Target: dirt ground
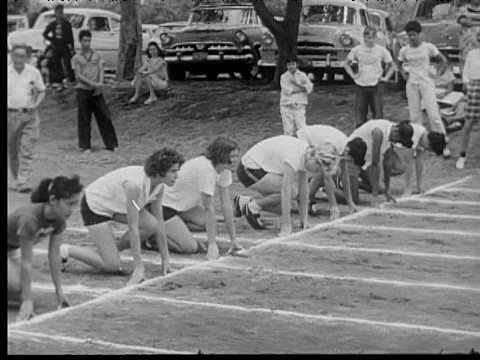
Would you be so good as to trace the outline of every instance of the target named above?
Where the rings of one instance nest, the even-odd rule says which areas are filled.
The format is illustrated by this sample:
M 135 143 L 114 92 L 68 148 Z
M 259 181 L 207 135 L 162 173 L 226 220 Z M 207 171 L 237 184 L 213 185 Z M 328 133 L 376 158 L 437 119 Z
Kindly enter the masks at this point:
M 148 282 L 128 292 L 122 289 L 129 277 L 107 276 L 78 262 L 70 261 L 62 276 L 65 292 L 74 307 L 57 312 L 48 264 L 46 243 L 37 245 L 34 260 L 33 292 L 37 313 L 43 315 L 29 323 L 13 324 L 18 305 L 8 308 L 8 354 L 68 353 L 75 354 L 166 353 L 170 352 L 209 353 L 411 353 L 467 352 L 480 346 L 480 281 L 480 246 L 480 151 L 478 147 L 480 132 L 477 125 L 472 135 L 466 168 L 461 171 L 454 169 L 461 133 L 452 133 L 450 143 L 456 158 L 446 159 L 429 154 L 425 162 L 424 179 L 426 190 L 473 175 L 471 179 L 450 188 L 420 197 L 431 202 L 410 200 L 379 208 L 384 199 L 361 192 L 361 208 L 377 208 L 377 212 L 328 226 L 328 207 L 326 201 L 321 215 L 310 220 L 323 228 L 277 243 L 278 216 L 265 213 L 268 230 L 255 232 L 243 218 L 236 221 L 239 242 L 248 250 L 248 258 L 224 257 L 220 260 L 206 264 L 203 253 L 187 256 L 171 254 L 174 274 L 160 278 L 160 256 L 154 252 L 145 253 Z M 282 133 L 278 106 L 279 94 L 260 81 L 191 79 L 187 82 L 176 83 L 152 106 L 125 106 L 133 91 L 117 88 L 108 89 L 107 95 L 121 147 L 113 154 L 104 151 L 95 124 L 92 133 L 93 154 L 81 155 L 77 149 L 75 96 L 72 89 L 60 94 L 50 92 L 41 109 L 42 128 L 34 174 L 34 183 L 47 176 L 78 173 L 85 185 L 107 172 L 122 166 L 139 164 L 157 148 L 167 145 L 178 149 L 187 159 L 199 155 L 210 141 L 220 134 L 235 138 L 243 152 L 259 140 Z M 331 124 L 349 134 L 354 128 L 354 93 L 351 86 L 338 83 L 316 84 L 307 109 L 307 124 Z M 390 89 L 385 94 L 385 118 L 396 121 L 407 118 L 406 101 Z M 78 209 L 69 221 L 64 242 L 84 246 L 93 246 L 84 232 Z M 8 191 L 8 212 L 28 201 L 28 196 Z M 392 179 L 392 195 L 400 197 L 404 181 L 399 177 Z M 218 233 L 223 242 L 228 240 L 225 223 L 218 221 Z M 247 193 L 234 176 L 232 195 Z M 125 269 L 132 269 L 128 250 L 122 259 Z M 384 227 L 421 229 L 425 232 L 378 229 Z M 388 210 L 423 213 L 416 216 L 385 212 Z M 298 215 L 293 213 L 294 231 L 300 231 Z M 367 229 L 350 228 L 346 225 L 367 225 Z M 342 216 L 348 215 L 347 206 L 340 205 Z M 320 203 L 326 197 L 318 193 Z

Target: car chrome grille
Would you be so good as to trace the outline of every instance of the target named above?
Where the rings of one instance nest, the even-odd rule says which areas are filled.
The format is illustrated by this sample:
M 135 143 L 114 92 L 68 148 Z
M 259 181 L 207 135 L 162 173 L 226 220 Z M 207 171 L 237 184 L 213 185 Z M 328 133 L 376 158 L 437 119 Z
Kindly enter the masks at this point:
M 449 49 L 441 48 L 439 48 L 439 49 L 442 53 L 442 54 L 446 56 L 449 62 L 456 63 L 458 63 L 460 60 L 460 50 L 458 49 L 447 48 Z
M 210 42 L 212 43 L 204 42 L 199 42 L 197 43 L 185 43 L 173 44 L 171 48 L 164 49 L 167 52 L 176 53 L 180 52 L 184 55 L 190 55 L 195 52 L 206 52 L 211 55 L 216 55 L 221 52 L 224 54 L 237 54 L 244 51 L 249 51 L 251 47 L 247 46 L 237 47 L 234 43 L 228 42 Z
M 328 53 L 330 56 L 331 60 L 337 60 L 337 54 L 336 50 L 330 49 L 328 48 L 333 48 L 334 46 L 333 44 L 324 42 L 315 42 L 299 41 L 297 44 L 297 55 L 314 55 L 319 56 L 319 60 L 325 59 Z

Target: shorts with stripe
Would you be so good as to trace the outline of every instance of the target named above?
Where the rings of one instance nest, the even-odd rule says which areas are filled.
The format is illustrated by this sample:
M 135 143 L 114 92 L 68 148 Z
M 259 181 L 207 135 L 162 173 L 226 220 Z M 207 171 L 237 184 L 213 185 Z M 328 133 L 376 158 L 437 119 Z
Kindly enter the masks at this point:
M 237 170 L 237 176 L 240 182 L 247 188 L 257 182 L 264 177 L 267 173 L 267 172 L 262 169 L 251 169 L 247 168 L 243 165 L 241 161 L 238 163 Z

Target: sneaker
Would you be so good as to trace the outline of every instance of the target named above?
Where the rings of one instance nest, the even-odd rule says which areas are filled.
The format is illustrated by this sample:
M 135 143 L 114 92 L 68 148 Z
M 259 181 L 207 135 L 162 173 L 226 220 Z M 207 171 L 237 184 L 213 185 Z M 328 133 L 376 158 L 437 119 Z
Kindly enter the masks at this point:
M 235 196 L 233 202 L 234 200 L 234 217 L 238 218 L 242 216 L 243 214 L 243 210 L 245 210 L 240 207 L 240 195 L 236 195 L 238 196 Z
M 84 154 L 90 154 L 91 153 L 91 149 L 81 149 L 81 152 Z
M 456 168 L 460 170 L 463 169 L 464 169 L 466 158 L 467 157 L 461 157 L 457 160 L 456 164 Z
M 253 213 L 248 206 L 247 204 L 245 207 L 245 214 L 244 214 L 248 222 L 254 229 L 258 230 L 262 230 L 266 228 L 262 222 L 260 218 L 260 214 L 258 213 Z
M 446 158 L 450 157 L 452 155 L 452 151 L 449 148 L 445 147 L 443 151 L 443 156 Z
M 308 214 L 312 216 L 314 216 L 318 215 L 318 210 L 317 210 L 315 201 L 312 201 L 308 203 Z
M 66 267 L 68 260 L 69 256 L 68 251 L 68 245 L 61 245 L 60 248 L 61 266 L 61 272 L 65 272 L 66 271 Z
M 141 248 L 145 250 L 154 251 L 158 250 L 158 248 L 155 240 L 153 236 L 152 236 L 141 242 Z

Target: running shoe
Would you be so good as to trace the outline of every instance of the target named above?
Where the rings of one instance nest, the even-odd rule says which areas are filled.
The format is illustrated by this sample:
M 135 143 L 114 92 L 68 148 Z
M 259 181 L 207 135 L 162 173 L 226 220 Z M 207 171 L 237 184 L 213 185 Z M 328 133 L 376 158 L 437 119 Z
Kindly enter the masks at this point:
M 318 211 L 316 207 L 316 202 L 314 201 L 312 201 L 308 203 L 308 214 L 312 216 L 314 216 L 318 215 Z
M 145 250 L 154 251 L 158 250 L 158 249 L 154 236 L 153 236 L 151 237 L 150 237 L 141 242 L 141 248 Z
M 466 158 L 467 157 L 459 157 L 459 158 L 456 163 L 456 168 L 460 170 L 463 169 L 464 169 Z
M 257 230 L 261 230 L 266 229 L 260 218 L 260 214 L 258 213 L 253 213 L 248 206 L 245 206 L 245 214 L 244 214 L 248 222 L 253 228 Z

